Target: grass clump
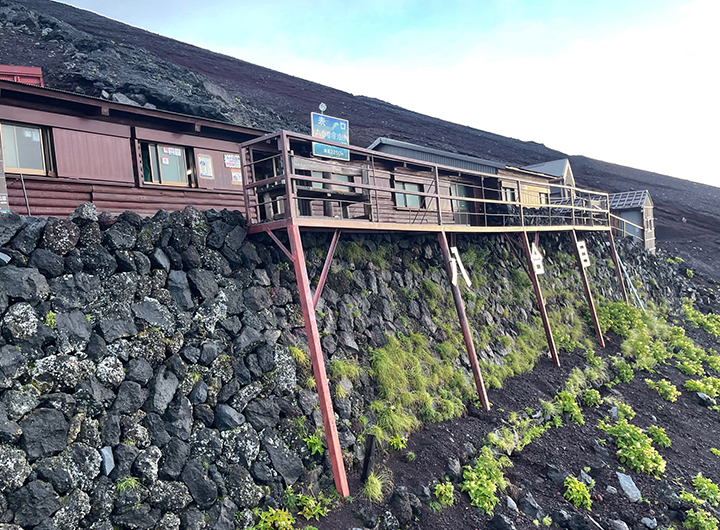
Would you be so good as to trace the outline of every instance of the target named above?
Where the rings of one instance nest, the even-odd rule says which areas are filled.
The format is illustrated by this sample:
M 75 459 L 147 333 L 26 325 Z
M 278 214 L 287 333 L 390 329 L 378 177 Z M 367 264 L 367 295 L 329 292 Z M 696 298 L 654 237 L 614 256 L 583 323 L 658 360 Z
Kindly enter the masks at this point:
M 56 314 L 55 312 L 51 310 L 46 313 L 44 321 L 45 325 L 53 329 L 55 329 L 57 325 L 56 322 Z
M 133 491 L 141 486 L 138 478 L 132 476 L 128 476 L 120 479 L 116 483 L 116 493 L 121 494 L 127 492 Z
M 289 352 L 291 356 L 298 366 L 306 370 L 310 368 L 310 359 L 308 353 L 302 349 L 294 346 L 289 347 Z
M 346 378 L 355 383 L 359 382 L 360 374 L 360 370 L 358 362 L 356 359 L 336 359 L 331 362 L 329 368 L 329 374 L 331 378 L 336 379 Z
M 707 332 L 715 336 L 720 338 L 720 315 L 711 314 L 705 315 L 693 307 L 693 300 L 687 299 L 683 299 L 683 307 L 686 318 L 695 328 L 699 327 L 703 329 Z
M 465 466 L 463 473 L 463 480 L 461 484 L 461 490 L 468 493 L 473 506 L 479 507 L 486 514 L 492 514 L 499 500 L 496 494 L 506 489 L 507 483 L 503 473 L 503 468 L 512 466 L 511 461 L 505 456 L 495 457 L 489 447 L 484 446 L 473 467 Z
M 629 423 L 624 417 L 612 425 L 601 420 L 598 427 L 613 437 L 617 448 L 617 454 L 621 462 L 635 471 L 650 474 L 657 476 L 665 472 L 666 462 L 652 445 L 652 440 L 638 427 Z
M 386 491 L 392 488 L 392 481 L 388 473 L 382 471 L 377 473 L 373 472 L 370 473 L 362 489 L 362 495 L 372 502 L 378 503 L 378 504 L 382 502 Z
M 590 498 L 590 494 L 586 484 L 571 476 L 569 476 L 565 479 L 564 484 L 566 490 L 563 497 L 570 502 L 577 508 L 585 508 L 590 510 L 592 505 L 592 501 Z
M 659 395 L 665 400 L 671 402 L 676 402 L 678 397 L 680 394 L 675 385 L 674 385 L 669 381 L 665 379 L 658 380 L 657 382 L 654 382 L 650 379 L 644 379 L 649 388 L 656 390 Z
M 407 438 L 397 434 L 389 438 L 388 442 L 391 448 L 395 450 L 402 450 L 406 448 L 407 444 Z
M 381 440 L 396 435 L 406 435 L 416 430 L 424 422 L 435 422 L 459 417 L 465 410 L 463 400 L 470 400 L 474 393 L 464 375 L 455 369 L 454 363 L 449 360 L 440 359 L 429 350 L 426 339 L 421 335 L 412 333 L 408 338 L 399 333 L 397 338 L 388 336 L 385 348 L 371 350 L 371 367 L 370 374 L 378 383 L 378 399 L 369 406 L 376 413 L 381 436 Z
M 624 339 L 629 339 L 632 330 L 640 327 L 642 320 L 642 312 L 638 309 L 624 302 L 614 302 L 612 303 L 600 304 L 597 311 L 600 324 L 603 333 L 611 330 Z
M 711 480 L 702 476 L 702 473 L 698 473 L 693 479 L 693 485 L 696 491 L 698 497 L 706 501 L 713 506 L 720 504 L 720 490 L 716 484 Z

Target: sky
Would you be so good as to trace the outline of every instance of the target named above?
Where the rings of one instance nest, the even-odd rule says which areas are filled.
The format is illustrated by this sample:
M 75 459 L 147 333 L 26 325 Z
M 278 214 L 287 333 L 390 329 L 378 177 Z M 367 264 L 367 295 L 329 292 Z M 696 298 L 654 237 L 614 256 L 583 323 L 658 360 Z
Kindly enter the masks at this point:
M 720 186 L 720 165 L 714 161 L 720 151 L 720 8 L 718 0 L 415 0 L 277 0 L 273 2 L 213 0 L 153 0 L 67 0 L 71 4 L 138 27 L 358 95 L 374 97 L 414 111 L 510 137 L 535 141 L 569 154 L 580 154 L 614 163 Z

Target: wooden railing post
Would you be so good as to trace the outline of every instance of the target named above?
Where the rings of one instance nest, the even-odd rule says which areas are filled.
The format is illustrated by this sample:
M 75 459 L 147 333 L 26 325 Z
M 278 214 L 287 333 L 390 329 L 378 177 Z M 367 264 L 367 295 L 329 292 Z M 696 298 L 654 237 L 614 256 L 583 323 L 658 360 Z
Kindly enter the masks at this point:
M 289 225 L 287 229 L 303 314 L 308 342 L 321 410 L 336 489 L 342 497 L 346 497 L 350 494 L 338 436 L 331 396 L 319 335 L 312 294 L 309 283 L 299 227 L 294 225 Z
M 460 323 L 474 378 L 479 399 L 485 410 L 489 410 L 490 406 L 475 349 L 471 330 L 467 318 L 461 292 L 458 285 L 452 283 L 452 272 L 450 252 L 446 236 L 444 232 L 440 232 L 438 236 L 448 275 L 449 281 Z

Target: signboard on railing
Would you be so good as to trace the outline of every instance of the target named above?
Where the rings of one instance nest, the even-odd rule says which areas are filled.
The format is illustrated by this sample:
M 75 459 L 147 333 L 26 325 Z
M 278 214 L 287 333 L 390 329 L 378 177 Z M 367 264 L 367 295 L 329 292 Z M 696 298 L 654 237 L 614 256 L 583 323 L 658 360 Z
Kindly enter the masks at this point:
M 349 145 L 349 122 L 346 120 L 313 112 L 311 115 L 311 128 L 313 137 L 346 145 Z M 329 145 L 317 142 L 312 142 L 313 155 L 318 156 L 348 161 L 350 159 L 349 154 L 349 149 Z

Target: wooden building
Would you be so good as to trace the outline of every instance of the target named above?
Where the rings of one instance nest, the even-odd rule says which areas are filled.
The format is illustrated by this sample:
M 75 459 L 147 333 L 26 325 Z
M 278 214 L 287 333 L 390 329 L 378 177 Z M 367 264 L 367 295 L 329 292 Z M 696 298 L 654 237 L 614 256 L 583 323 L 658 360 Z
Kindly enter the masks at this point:
M 639 241 L 645 249 L 653 253 L 655 252 L 655 234 L 654 205 L 648 190 L 640 190 L 609 194 L 609 201 L 612 227 L 616 234 L 622 237 L 631 237 Z
M 264 132 L 220 122 L 116 103 L 100 99 L 0 80 L 0 155 L 3 159 L 0 181 L 6 181 L 9 210 L 31 215 L 69 215 L 77 205 L 87 201 L 94 202 L 99 209 L 117 213 L 129 208 L 143 214 L 150 214 L 162 208 L 174 210 L 191 203 L 201 208 L 223 208 L 245 209 L 239 152 L 239 143 L 263 134 Z M 0 200 L 4 194 L 0 182 Z

